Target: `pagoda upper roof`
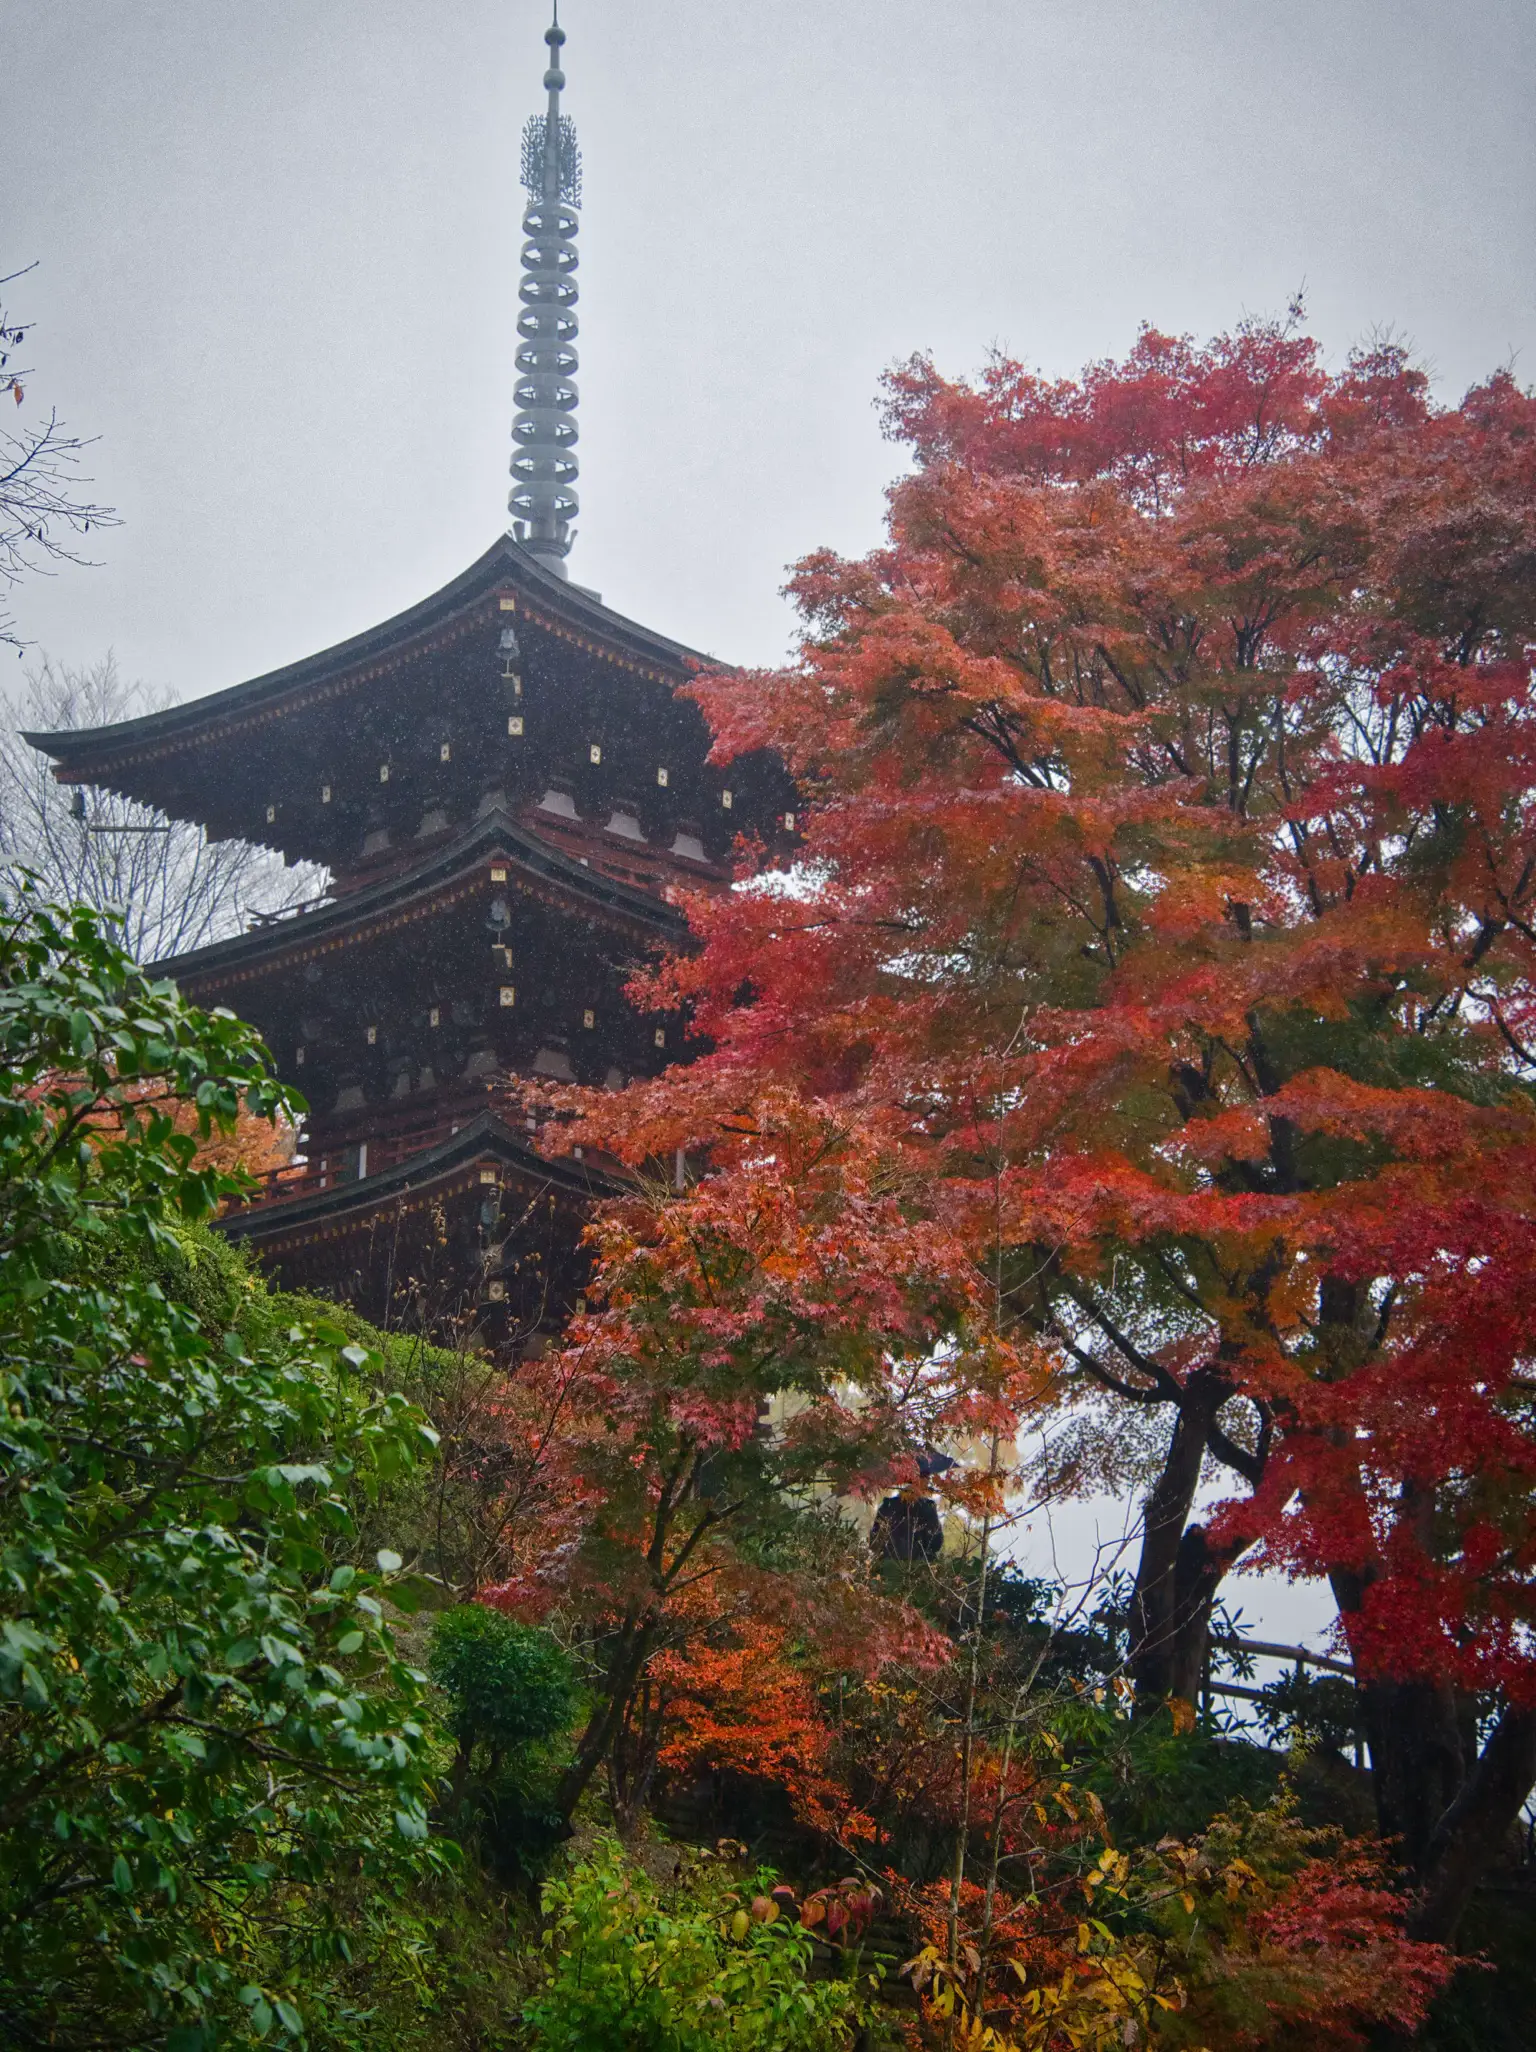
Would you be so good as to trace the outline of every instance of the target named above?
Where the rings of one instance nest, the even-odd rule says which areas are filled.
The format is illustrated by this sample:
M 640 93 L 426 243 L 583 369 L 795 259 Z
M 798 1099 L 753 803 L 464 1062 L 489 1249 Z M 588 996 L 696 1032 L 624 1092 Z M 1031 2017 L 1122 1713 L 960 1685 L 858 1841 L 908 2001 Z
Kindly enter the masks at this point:
M 677 683 L 707 657 L 617 613 L 584 588 L 556 576 L 508 534 L 503 534 L 466 570 L 437 591 L 389 619 L 316 654 L 233 686 L 130 720 L 94 728 L 25 732 L 23 738 L 55 760 L 66 780 L 100 783 L 133 792 L 114 777 L 136 764 L 196 744 L 214 730 L 254 725 L 304 702 L 417 647 L 498 593 L 514 592 L 524 603 L 519 609 L 554 634 L 661 682 Z
M 710 867 L 725 881 L 738 834 L 775 835 L 794 805 L 793 787 L 778 760 L 761 751 L 728 765 L 710 763 L 711 735 L 702 711 L 682 687 L 705 658 L 627 619 L 556 575 L 505 535 L 460 577 L 390 621 L 281 670 L 138 719 L 98 728 L 26 736 L 54 759 L 59 781 L 94 786 L 204 829 L 210 840 L 241 840 L 329 870 L 337 890 L 352 891 L 428 834 L 475 817 L 499 791 L 527 823 L 557 843 L 594 835 L 598 845 L 574 851 L 618 873 L 649 871 L 656 895 Z

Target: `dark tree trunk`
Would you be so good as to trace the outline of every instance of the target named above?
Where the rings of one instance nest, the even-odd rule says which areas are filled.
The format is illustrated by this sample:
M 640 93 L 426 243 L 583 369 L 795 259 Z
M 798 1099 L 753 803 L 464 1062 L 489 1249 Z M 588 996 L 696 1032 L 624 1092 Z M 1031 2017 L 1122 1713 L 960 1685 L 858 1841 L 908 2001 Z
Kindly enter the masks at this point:
M 651 1579 L 651 1594 L 632 1603 L 617 1635 L 597 1699 L 573 1757 L 556 1787 L 555 1807 L 567 1823 L 594 1774 L 621 1742 L 662 1624 L 665 1598 L 705 1535 L 733 1513 L 735 1506 L 721 1506 L 715 1498 L 698 1499 L 698 1516 L 668 1561 L 667 1546 L 674 1537 L 680 1509 L 694 1497 L 705 1467 L 696 1449 L 685 1448 L 661 1486 L 653 1513 L 652 1531 L 644 1560 Z
M 1169 1657 L 1168 1695 L 1195 1702 L 1206 1662 L 1211 1615 L 1219 1585 L 1236 1557 L 1238 1547 L 1215 1547 L 1202 1524 L 1189 1525 L 1181 1540 L 1175 1566 L 1175 1599 Z
M 1172 1696 L 1194 1700 L 1204 1659 L 1210 1614 L 1217 1588 L 1231 1560 L 1211 1548 L 1202 1527 L 1188 1523 L 1216 1412 L 1229 1392 L 1221 1378 L 1197 1372 L 1186 1385 L 1162 1472 L 1147 1501 L 1142 1546 L 1129 1623 L 1128 1669 L 1140 1704 L 1147 1709 Z
M 1395 1841 L 1404 1864 L 1415 1874 L 1423 1873 L 1435 1831 L 1463 1788 L 1467 1772 L 1455 1694 L 1448 1687 L 1428 1683 L 1376 1681 L 1359 1686 L 1362 1717 L 1373 1763 L 1373 1786 L 1381 1836 Z
M 469 1786 L 473 1755 L 473 1738 L 460 1734 L 449 1778 L 448 1801 L 448 1814 L 456 1817 L 462 1808 Z
M 1435 1830 L 1462 1787 L 1469 1767 L 1455 1693 L 1446 1685 L 1429 1682 L 1358 1679 L 1356 1689 L 1362 1725 L 1369 1745 L 1378 1828 L 1383 1838 L 1393 1842 L 1405 1867 L 1420 1876 Z M 1355 1627 L 1374 1573 L 1335 1569 L 1329 1579 L 1347 1641 L 1354 1647 Z
M 1382 1836 L 1395 1844 L 1401 1860 L 1418 1887 L 1418 1902 L 1409 1919 L 1410 1936 L 1451 1944 L 1471 1896 L 1503 1848 L 1536 1781 L 1536 1711 L 1506 1708 L 1479 1756 L 1468 1703 L 1444 1683 L 1381 1681 L 1357 1683 L 1363 1722 L 1370 1747 L 1378 1822 Z M 1346 1634 L 1362 1605 L 1369 1576 L 1338 1570 L 1330 1577 Z
M 627 1839 L 635 1834 L 649 1797 L 657 1766 L 665 1705 L 662 1697 L 643 1676 L 615 1726 L 607 1755 L 609 1790 L 615 1821 L 621 1836 Z
M 1475 1706 L 1448 1683 L 1425 1678 L 1402 1680 L 1366 1676 L 1356 1682 L 1361 1721 L 1370 1749 L 1378 1828 L 1421 1889 L 1414 1927 L 1419 1935 L 1449 1941 L 1475 1885 L 1505 1837 L 1536 1777 L 1536 1722 L 1508 1710 L 1479 1759 Z M 1319 1344 L 1329 1380 L 1345 1380 L 1379 1342 L 1381 1327 L 1362 1282 L 1329 1274 L 1321 1284 Z M 1428 1560 L 1435 1558 L 1436 1494 L 1433 1485 L 1409 1475 L 1401 1483 L 1395 1517 L 1398 1531 Z M 1334 1568 L 1329 1577 L 1346 1637 L 1359 1661 L 1359 1619 L 1380 1564 Z M 1355 1482 L 1362 1525 L 1368 1523 L 1363 1477 Z
M 1411 1937 L 1451 1944 L 1473 1891 L 1501 1851 L 1536 1780 L 1536 1711 L 1505 1709 L 1480 1756 L 1433 1832 L 1421 1867 L 1422 1893 L 1408 1923 Z
M 654 1634 L 654 1618 L 628 1620 L 620 1633 L 601 1690 L 572 1759 L 558 1783 L 553 1806 L 567 1823 L 596 1771 L 604 1761 L 642 1675 Z

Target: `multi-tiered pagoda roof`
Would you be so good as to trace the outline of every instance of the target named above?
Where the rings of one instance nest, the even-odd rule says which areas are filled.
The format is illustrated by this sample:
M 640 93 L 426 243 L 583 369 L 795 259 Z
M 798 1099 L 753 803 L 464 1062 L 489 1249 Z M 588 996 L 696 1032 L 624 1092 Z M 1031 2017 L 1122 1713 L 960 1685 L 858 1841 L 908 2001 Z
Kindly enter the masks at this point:
M 586 1164 L 551 1165 L 530 1147 L 518 1078 L 617 1086 L 683 1055 L 677 1018 L 640 1014 L 623 993 L 633 969 L 686 934 L 673 889 L 725 888 L 736 834 L 792 832 L 792 789 L 771 757 L 712 768 L 700 711 L 679 693 L 700 658 L 605 607 L 505 537 L 451 584 L 377 628 L 279 671 L 120 726 L 27 737 L 54 758 L 60 779 L 105 788 L 226 837 L 239 837 L 328 869 L 333 887 L 316 903 L 159 966 L 197 1003 L 223 1005 L 254 1021 L 312 1108 L 301 1160 L 228 1226 L 272 1255 L 290 1281 L 330 1286 L 374 1273 L 377 1236 L 494 1170 L 498 1183 L 561 1214 L 560 1239 L 602 1177 Z M 380 1278 L 355 1293 L 379 1310 Z
M 614 1187 L 600 1164 L 544 1160 L 530 1143 L 529 1086 L 558 1081 L 616 1088 L 685 1054 L 677 1017 L 642 1014 L 624 992 L 637 966 L 687 936 L 676 892 L 729 887 L 733 841 L 745 830 L 771 841 L 794 830 L 792 784 L 768 756 L 712 767 L 703 715 L 681 691 L 702 658 L 611 610 L 565 575 L 575 511 L 575 232 L 580 170 L 571 126 L 559 112 L 561 30 L 550 29 L 549 109 L 525 133 L 525 236 L 510 532 L 451 583 L 377 627 L 285 668 L 140 719 L 91 730 L 29 735 L 64 782 L 107 789 L 222 837 L 259 843 L 326 872 L 330 888 L 299 910 L 160 965 L 196 1003 L 226 1006 L 255 1023 L 311 1109 L 298 1157 L 225 1226 L 260 1250 L 288 1281 L 351 1297 L 377 1317 L 393 1316 L 403 1295 L 535 1331 L 560 1317 L 579 1283 L 578 1229 L 592 1193 Z

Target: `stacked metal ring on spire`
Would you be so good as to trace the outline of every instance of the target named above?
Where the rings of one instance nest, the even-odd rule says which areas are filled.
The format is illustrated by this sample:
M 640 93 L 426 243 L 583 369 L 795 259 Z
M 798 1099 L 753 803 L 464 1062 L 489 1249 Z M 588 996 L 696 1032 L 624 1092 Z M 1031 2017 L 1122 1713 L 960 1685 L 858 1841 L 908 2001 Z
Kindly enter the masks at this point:
M 556 25 L 545 34 L 551 49 L 551 67 L 545 75 L 550 111 L 529 121 L 523 137 L 523 182 L 530 196 L 523 220 L 520 344 L 516 356 L 513 486 L 508 503 L 518 539 L 562 574 L 578 507 L 575 409 L 577 402 L 576 234 L 579 224 L 580 164 L 573 124 L 559 113 L 559 92 L 565 81 L 557 62 L 564 34 Z

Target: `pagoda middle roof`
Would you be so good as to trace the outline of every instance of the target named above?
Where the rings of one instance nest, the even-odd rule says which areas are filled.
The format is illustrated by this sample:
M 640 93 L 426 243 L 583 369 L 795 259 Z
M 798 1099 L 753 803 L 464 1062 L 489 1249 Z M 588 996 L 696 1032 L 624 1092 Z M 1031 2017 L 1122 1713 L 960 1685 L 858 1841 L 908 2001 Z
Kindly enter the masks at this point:
M 24 732 L 23 739 L 54 759 L 66 780 L 90 781 L 116 767 L 195 743 L 217 727 L 238 727 L 293 708 L 345 678 L 431 640 L 434 633 L 499 593 L 513 592 L 528 615 L 554 634 L 659 681 L 676 683 L 707 657 L 619 614 L 583 588 L 557 577 L 506 533 L 461 574 L 434 593 L 387 620 L 325 650 L 263 675 L 137 718 L 95 728 Z
M 436 1145 L 403 1159 L 377 1175 L 310 1188 L 285 1200 L 232 1208 L 218 1221 L 225 1236 L 269 1248 L 273 1243 L 314 1241 L 326 1230 L 364 1224 L 382 1211 L 438 1191 L 445 1181 L 488 1162 L 498 1163 L 517 1180 L 546 1190 L 568 1204 L 584 1207 L 597 1198 L 616 1195 L 622 1186 L 602 1170 L 568 1157 L 544 1156 L 494 1112 L 484 1110 Z
M 152 974 L 174 975 L 181 984 L 207 988 L 262 973 L 287 958 L 301 960 L 422 914 L 459 888 L 480 880 L 492 861 L 500 857 L 519 880 L 571 909 L 625 929 L 638 939 L 663 939 L 676 945 L 687 932 L 683 915 L 665 900 L 586 865 L 523 828 L 505 811 L 496 807 L 457 835 L 436 843 L 420 860 L 310 909 L 275 918 L 248 931 L 152 965 Z

